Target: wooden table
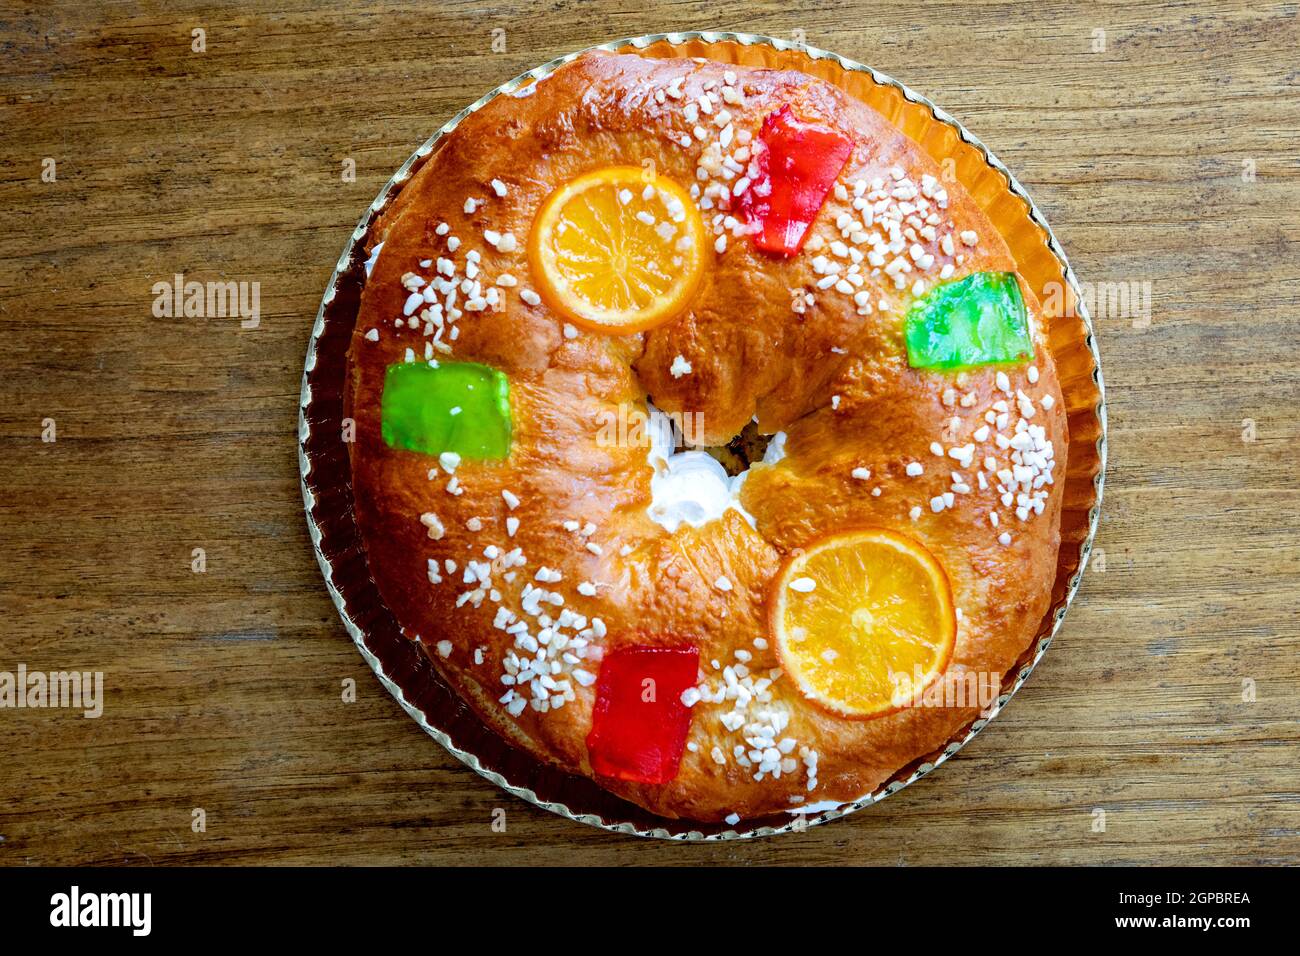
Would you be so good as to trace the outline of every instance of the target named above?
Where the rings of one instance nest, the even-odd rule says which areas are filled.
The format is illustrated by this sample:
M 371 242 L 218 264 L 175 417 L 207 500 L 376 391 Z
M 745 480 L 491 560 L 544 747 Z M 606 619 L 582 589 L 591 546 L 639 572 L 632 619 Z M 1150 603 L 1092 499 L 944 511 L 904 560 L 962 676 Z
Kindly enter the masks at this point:
M 0 710 L 0 863 L 1050 863 L 1300 863 L 1297 582 L 1300 578 L 1300 167 L 1296 5 L 1276 3 L 1073 4 L 822 4 L 661 2 L 641 13 L 615 2 L 358 4 L 262 0 L 169 13 L 161 3 L 7 5 L 0 17 L 0 289 L 3 470 L 0 474 L 0 670 L 103 670 L 104 716 L 90 721 L 69 710 Z M 766 842 L 683 847 L 614 836 L 555 817 L 500 792 L 452 760 L 405 716 L 361 661 L 328 600 L 304 529 L 296 461 L 297 401 L 308 330 L 335 259 L 362 210 L 418 143 L 465 104 L 531 65 L 614 36 L 703 27 L 792 35 L 875 66 L 934 98 L 986 141 L 1034 194 L 1086 282 L 1150 284 L 1150 314 L 1096 317 L 1109 398 L 1111 462 L 1096 559 L 1062 633 L 1026 687 L 987 733 L 931 778 L 848 820 Z M 153 284 L 174 276 L 260 283 L 260 327 L 242 330 L 237 319 L 155 318 Z M 506 833 L 490 827 L 495 807 L 507 809 Z

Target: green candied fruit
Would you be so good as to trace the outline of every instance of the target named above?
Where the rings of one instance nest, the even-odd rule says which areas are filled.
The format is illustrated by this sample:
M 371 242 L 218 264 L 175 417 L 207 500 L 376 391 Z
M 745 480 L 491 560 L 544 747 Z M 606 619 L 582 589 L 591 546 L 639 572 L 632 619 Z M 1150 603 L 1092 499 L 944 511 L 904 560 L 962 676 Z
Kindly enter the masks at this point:
M 469 362 L 442 362 L 435 366 L 425 362 L 407 362 L 390 365 L 386 372 L 381 405 L 381 430 L 383 439 L 389 446 L 431 455 L 452 452 L 465 458 L 504 459 L 510 453 L 512 426 L 508 379 L 502 372 L 485 365 Z
M 905 336 L 909 365 L 915 368 L 955 368 L 985 364 L 1018 362 L 1033 359 L 1033 349 L 1023 297 L 1015 274 L 986 272 L 973 274 L 958 280 L 936 286 L 912 304 L 905 318 Z

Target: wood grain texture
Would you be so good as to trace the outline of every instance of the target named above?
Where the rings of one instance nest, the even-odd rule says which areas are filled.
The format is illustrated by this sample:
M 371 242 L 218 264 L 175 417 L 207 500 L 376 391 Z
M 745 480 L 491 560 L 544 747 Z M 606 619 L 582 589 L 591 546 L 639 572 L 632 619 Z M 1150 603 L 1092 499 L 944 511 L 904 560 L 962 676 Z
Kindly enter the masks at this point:
M 0 668 L 104 670 L 105 714 L 95 721 L 66 710 L 0 710 L 0 864 L 103 863 L 882 863 L 1300 863 L 1300 638 L 1296 606 L 1300 573 L 1300 171 L 1296 3 L 843 3 L 574 2 L 353 4 L 327 2 L 0 4 L 0 287 L 0 450 Z M 346 237 L 381 185 L 431 131 L 491 87 L 553 56 L 618 36 L 696 27 L 791 35 L 873 65 L 932 97 L 990 145 L 1036 197 L 1084 281 L 1151 283 L 1151 320 L 1103 313 L 1096 321 L 1108 388 L 1111 462 L 1095 566 L 1046 660 L 993 726 L 934 776 L 847 820 L 769 841 L 696 847 L 651 843 L 592 830 L 521 803 L 464 769 L 414 726 L 374 679 L 341 627 L 311 554 L 298 495 L 295 428 L 303 354 L 319 298 Z M 260 282 L 262 323 L 152 317 L 152 283 L 173 276 Z M 207 573 L 190 571 L 193 548 L 206 549 Z M 206 810 L 207 832 L 191 831 L 192 809 Z M 56 420 L 57 442 L 41 441 L 42 420 Z M 206 31 L 206 53 L 191 51 L 192 29 Z M 506 833 L 490 827 L 496 807 L 507 810 Z M 357 681 L 356 703 L 340 699 L 346 678 Z M 41 181 L 44 158 L 55 159 L 56 181 Z

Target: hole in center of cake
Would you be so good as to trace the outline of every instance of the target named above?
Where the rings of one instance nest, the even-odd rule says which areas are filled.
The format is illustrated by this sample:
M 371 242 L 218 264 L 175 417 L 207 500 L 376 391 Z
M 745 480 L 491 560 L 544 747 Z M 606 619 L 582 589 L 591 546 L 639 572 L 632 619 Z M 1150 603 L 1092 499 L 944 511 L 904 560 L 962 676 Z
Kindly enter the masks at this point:
M 740 503 L 740 492 L 752 465 L 775 464 L 784 456 L 785 434 L 761 435 L 753 422 L 722 446 L 690 447 L 673 418 L 657 409 L 651 400 L 648 404 L 651 443 L 646 460 L 653 471 L 651 482 L 651 502 L 647 510 L 650 518 L 672 534 L 682 524 L 699 527 L 721 517 L 729 510 L 737 510 L 753 528 L 754 520 Z
M 713 446 L 701 446 L 699 450 L 703 451 L 716 460 L 722 465 L 728 476 L 735 477 L 748 469 L 752 463 L 762 462 L 774 435 L 759 434 L 757 423 L 750 421 L 742 431 L 729 440 L 726 444 Z

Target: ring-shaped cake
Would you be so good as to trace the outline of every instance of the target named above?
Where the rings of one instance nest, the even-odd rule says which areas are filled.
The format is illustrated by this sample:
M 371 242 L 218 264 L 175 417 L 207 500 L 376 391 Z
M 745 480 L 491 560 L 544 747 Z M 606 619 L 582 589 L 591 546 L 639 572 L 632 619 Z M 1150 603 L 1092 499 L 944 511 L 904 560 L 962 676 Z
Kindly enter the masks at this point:
M 1055 579 L 1067 430 L 1041 308 L 999 233 L 955 179 L 872 109 L 806 73 L 592 52 L 467 116 L 387 208 L 370 232 L 368 274 L 349 357 L 355 509 L 373 579 L 404 629 L 483 720 L 512 744 L 663 816 L 713 821 L 812 811 L 859 798 L 972 722 L 1035 636 Z

